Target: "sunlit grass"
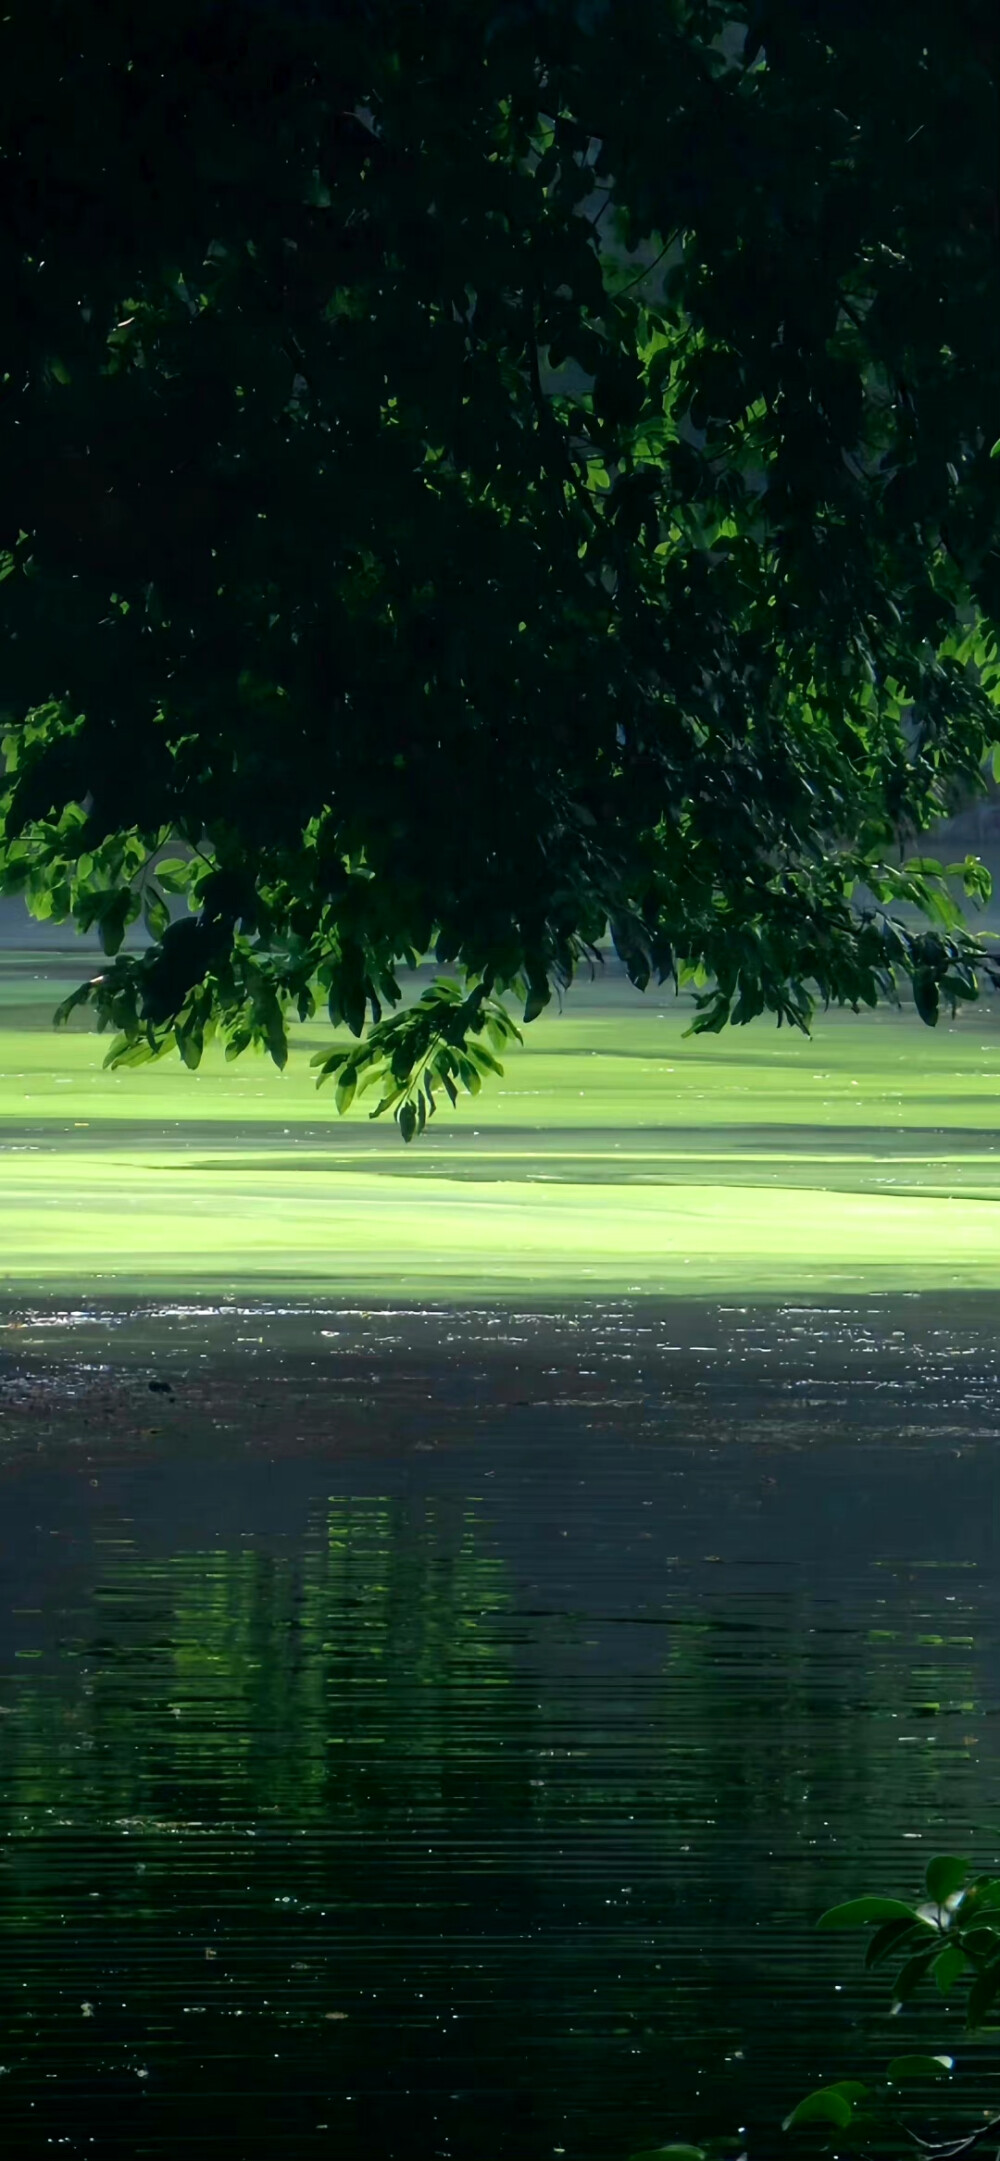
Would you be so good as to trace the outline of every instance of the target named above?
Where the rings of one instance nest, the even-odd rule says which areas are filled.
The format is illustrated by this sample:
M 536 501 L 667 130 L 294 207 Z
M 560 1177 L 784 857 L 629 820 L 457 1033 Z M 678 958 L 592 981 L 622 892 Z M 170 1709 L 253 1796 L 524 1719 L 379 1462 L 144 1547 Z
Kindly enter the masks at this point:
M 284 1076 L 253 1056 L 230 1068 L 212 1056 L 195 1075 L 173 1061 L 119 1075 L 103 1071 L 104 1040 L 80 1031 L 54 1035 L 39 1023 L 59 990 L 39 977 L 35 968 L 8 968 L 0 1012 L 0 1186 L 4 1273 L 11 1292 L 98 1282 L 109 1292 L 191 1286 L 332 1289 L 366 1295 L 700 1291 L 778 1292 L 991 1285 L 1000 1278 L 1000 1158 L 993 1145 L 1000 1099 L 1000 1021 L 985 1007 L 931 1033 L 906 1014 L 823 1019 L 810 1042 L 762 1025 L 715 1039 L 684 1040 L 689 1013 L 629 996 L 612 983 L 535 1024 L 495 1088 L 441 1116 L 426 1138 L 406 1151 L 391 1126 L 369 1124 L 362 1109 L 341 1122 L 327 1090 L 317 1093 L 307 1059 L 320 1037 L 304 1031 Z

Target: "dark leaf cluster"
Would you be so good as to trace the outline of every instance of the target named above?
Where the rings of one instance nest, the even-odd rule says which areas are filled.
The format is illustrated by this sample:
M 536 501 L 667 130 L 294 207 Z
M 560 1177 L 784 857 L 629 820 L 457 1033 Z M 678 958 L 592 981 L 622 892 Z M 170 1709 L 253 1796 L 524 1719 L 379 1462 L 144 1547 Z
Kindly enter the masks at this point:
M 693 984 L 701 1029 L 768 1014 L 802 1028 L 819 999 L 859 1008 L 910 982 L 921 1018 L 976 995 L 988 959 L 955 908 L 953 868 L 926 859 L 919 837 L 979 785 L 1000 732 L 1000 394 L 996 28 L 987 0 L 891 0 L 867 10 L 826 0 L 549 0 L 541 7 L 496 0 L 313 0 L 299 7 L 198 0 L 11 0 L 0 27 L 0 636 L 3 640 L 0 889 L 23 894 L 36 915 L 97 930 L 111 965 L 81 993 L 136 1059 L 173 1045 L 192 1063 L 214 1029 L 233 1055 L 255 1043 L 284 1058 L 289 1017 L 323 1012 L 373 1045 L 337 1058 L 340 1093 L 378 1069 L 382 1104 L 415 1131 L 441 1086 L 488 1071 L 497 999 L 517 990 L 531 1019 L 610 932 L 632 981 Z M 432 955 L 457 994 L 409 1018 L 399 974 Z M 142 922 L 149 951 L 122 955 L 127 931 Z M 970 863 L 963 882 L 981 900 L 986 876 Z

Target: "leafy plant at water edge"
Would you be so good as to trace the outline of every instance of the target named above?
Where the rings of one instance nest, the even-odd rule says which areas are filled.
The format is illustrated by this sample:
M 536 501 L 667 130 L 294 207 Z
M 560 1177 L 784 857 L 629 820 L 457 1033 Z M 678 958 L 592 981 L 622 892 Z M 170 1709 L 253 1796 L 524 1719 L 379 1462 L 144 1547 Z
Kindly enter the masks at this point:
M 925 1980 L 931 1980 L 946 1999 L 960 1983 L 969 1982 L 965 2028 L 972 2033 L 989 2025 L 1000 1995 L 1000 1877 L 971 1873 L 967 1861 L 947 1854 L 933 1858 L 925 1871 L 925 1898 L 913 1904 L 877 1895 L 861 1896 L 827 1910 L 816 1924 L 825 1931 L 866 1925 L 874 1930 L 864 1960 L 868 1970 L 899 1960 L 890 2010 L 897 2015 Z M 949 2137 L 930 2140 L 918 2135 L 900 2114 L 910 2096 L 922 2099 L 949 2080 L 955 2064 L 951 2055 L 903 2054 L 893 2057 L 880 2080 L 840 2079 L 814 2090 L 793 2107 L 783 2122 L 786 2133 L 811 2132 L 836 2152 L 879 2155 L 924 2153 L 940 2161 L 955 2161 L 992 2138 L 1000 2142 L 1000 2117 L 991 2117 Z M 671 2143 L 633 2156 L 633 2161 L 737 2161 L 748 2161 L 738 2140 L 714 2140 L 698 2145 Z
M 954 2061 L 948 2056 L 906 2055 L 891 2060 L 882 2079 L 872 2082 L 844 2078 L 813 2091 L 791 2110 L 782 2127 L 785 2132 L 817 2134 L 821 2144 L 862 2156 L 868 2148 L 886 2158 L 891 2153 L 923 2151 L 935 2154 L 939 2161 L 952 2161 L 999 2127 L 991 2122 L 970 2135 L 926 2143 L 900 2122 L 900 2110 L 914 2090 L 925 2090 L 950 2079 Z M 673 2142 L 632 2155 L 631 2161 L 750 2161 L 744 2141 L 719 2137 L 702 2143 Z
M 874 1927 L 864 1960 L 868 1969 L 900 1961 L 893 1985 L 892 2010 L 898 2012 L 925 1980 L 932 1980 L 943 1997 L 948 1998 L 960 1983 L 970 1982 L 966 2005 L 966 2026 L 971 2032 L 987 2025 L 1000 1993 L 1000 1878 L 984 1875 L 970 1876 L 967 1862 L 955 1856 L 938 1856 L 928 1864 L 925 1901 L 915 1905 L 877 1897 L 860 1897 L 828 1910 L 821 1918 L 818 1927 L 829 1930 L 862 1926 Z

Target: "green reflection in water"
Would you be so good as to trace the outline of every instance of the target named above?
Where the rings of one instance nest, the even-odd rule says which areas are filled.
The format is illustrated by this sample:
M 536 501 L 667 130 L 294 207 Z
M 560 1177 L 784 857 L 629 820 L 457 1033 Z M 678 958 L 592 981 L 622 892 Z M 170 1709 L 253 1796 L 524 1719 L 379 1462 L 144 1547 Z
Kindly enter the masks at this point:
M 201 1801 L 211 1814 L 279 1811 L 283 1818 L 353 1814 L 372 1805 L 403 1808 L 453 1766 L 477 1760 L 476 1725 L 467 1708 L 489 1690 L 491 1725 L 504 1716 L 494 1697 L 510 1687 L 509 1661 L 493 1626 L 507 1604 L 505 1564 L 478 1547 L 474 1521 L 467 1511 L 390 1502 L 332 1506 L 321 1536 L 287 1557 L 246 1548 L 171 1555 L 160 1561 L 124 1561 L 96 1587 L 96 1633 L 63 1654 L 80 1666 L 79 1686 L 69 1698 L 59 1673 L 25 1681 L 7 1700 L 12 1715 L 0 1731 L 7 1807 L 28 1812 L 67 1801 L 95 1822 L 159 1812 L 164 1796 L 183 1797 L 185 1815 L 197 1818 Z
M 904 1837 L 972 1821 L 994 1776 L 984 1723 L 983 1584 L 975 1572 L 893 1566 L 824 1598 L 801 1579 L 752 1593 L 700 1587 L 683 1568 L 655 1611 L 605 1610 L 598 1576 L 587 1606 L 520 1589 L 480 1505 L 455 1496 L 330 1502 L 298 1542 L 105 1557 L 76 1612 L 26 1645 L 43 1655 L 16 1666 L 3 1685 L 0 1754 L 4 1857 L 4 2039 L 13 2072 L 0 2098 L 19 2154 L 56 2137 L 110 2139 L 137 2153 L 258 2154 L 266 2135 L 281 2151 L 442 2152 L 480 2161 L 484 2124 L 495 2155 L 622 2153 L 671 2108 L 723 2124 L 860 2052 L 833 1980 L 838 1948 L 810 1934 L 814 1913 L 868 1876 L 906 1888 Z

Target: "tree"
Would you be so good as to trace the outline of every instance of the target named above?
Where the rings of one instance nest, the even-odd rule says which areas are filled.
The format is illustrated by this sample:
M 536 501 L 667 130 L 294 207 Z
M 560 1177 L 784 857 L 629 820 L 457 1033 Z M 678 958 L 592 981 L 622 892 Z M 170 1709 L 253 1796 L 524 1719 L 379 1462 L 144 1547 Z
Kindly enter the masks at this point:
M 374 1076 L 408 1138 L 443 1086 L 477 1085 L 513 1028 L 502 994 L 517 990 L 530 1020 L 610 929 L 632 981 L 694 980 L 702 1029 L 770 1013 L 805 1026 L 816 999 L 871 1004 L 908 975 L 925 1021 L 997 972 L 914 839 L 973 788 L 1000 734 L 1000 353 L 998 349 L 997 28 L 988 0 L 886 0 L 283 0 L 12 0 L 0 30 L 0 247 L 7 304 L 0 409 L 0 510 L 6 774 L 0 786 L 0 882 L 39 914 L 98 928 L 110 964 L 78 993 L 117 1034 L 110 1057 L 136 1061 L 175 1045 L 191 1065 L 214 1030 L 233 1056 L 256 1041 L 284 1060 L 287 1016 L 322 1004 L 360 1040 L 325 1057 L 343 1101 Z M 401 971 L 432 951 L 455 979 L 399 1011 Z M 140 913 L 153 943 L 139 955 L 118 950 Z M 966 889 L 982 898 L 986 873 L 967 862 Z

